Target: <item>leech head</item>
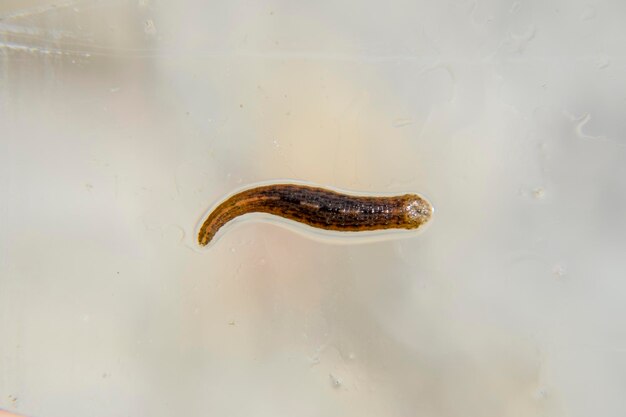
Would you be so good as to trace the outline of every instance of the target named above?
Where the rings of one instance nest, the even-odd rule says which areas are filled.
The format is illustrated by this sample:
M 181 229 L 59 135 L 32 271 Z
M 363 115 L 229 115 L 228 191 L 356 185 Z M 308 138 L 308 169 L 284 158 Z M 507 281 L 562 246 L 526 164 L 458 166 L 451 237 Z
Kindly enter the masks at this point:
M 432 206 L 428 201 L 417 195 L 413 194 L 406 195 L 404 210 L 405 212 L 405 217 L 408 229 L 414 229 L 419 227 L 429 221 L 432 216 L 434 210 Z

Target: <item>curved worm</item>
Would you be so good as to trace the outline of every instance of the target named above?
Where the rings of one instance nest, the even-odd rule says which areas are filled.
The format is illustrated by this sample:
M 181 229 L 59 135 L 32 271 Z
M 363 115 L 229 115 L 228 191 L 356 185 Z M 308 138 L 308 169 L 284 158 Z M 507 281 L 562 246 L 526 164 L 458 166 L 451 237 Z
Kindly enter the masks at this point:
M 231 196 L 221 203 L 211 212 L 203 223 L 198 234 L 198 243 L 204 247 L 211 241 L 222 226 L 239 216 L 251 213 L 267 213 L 325 230 L 357 232 L 390 229 L 416 229 L 428 221 L 432 216 L 433 208 L 427 200 L 415 194 L 407 194 L 396 196 L 356 196 L 318 187 L 295 184 L 273 184 L 246 189 Z

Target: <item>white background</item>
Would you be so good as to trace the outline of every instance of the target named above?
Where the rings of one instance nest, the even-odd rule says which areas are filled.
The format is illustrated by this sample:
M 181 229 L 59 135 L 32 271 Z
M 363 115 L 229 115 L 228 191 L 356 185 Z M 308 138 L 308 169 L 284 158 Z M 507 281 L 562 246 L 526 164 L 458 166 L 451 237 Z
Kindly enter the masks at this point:
M 35 417 L 168 416 L 539 416 L 623 416 L 626 409 L 626 137 L 626 4 L 622 1 L 246 1 L 89 1 L 61 2 L 4 0 L 0 4 L 0 407 Z M 325 244 L 276 225 L 248 222 L 232 229 L 209 251 L 195 251 L 193 232 L 205 210 L 223 195 L 246 184 L 287 177 L 363 192 L 421 192 L 436 208 L 433 224 L 415 238 L 355 245 Z

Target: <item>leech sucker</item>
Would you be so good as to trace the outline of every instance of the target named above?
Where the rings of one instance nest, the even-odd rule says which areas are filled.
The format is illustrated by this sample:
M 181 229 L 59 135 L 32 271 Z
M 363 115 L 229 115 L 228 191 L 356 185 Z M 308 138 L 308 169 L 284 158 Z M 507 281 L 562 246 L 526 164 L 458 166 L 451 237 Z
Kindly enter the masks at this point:
M 198 243 L 202 246 L 207 246 L 223 225 L 237 217 L 250 213 L 266 213 L 305 224 L 312 227 L 327 230 L 352 232 L 394 229 L 415 229 L 426 223 L 432 217 L 433 209 L 428 201 L 416 194 L 407 194 L 395 196 L 358 196 L 318 187 L 295 184 L 272 184 L 246 189 L 231 196 L 218 205 L 208 216 L 200 228 L 198 235 Z

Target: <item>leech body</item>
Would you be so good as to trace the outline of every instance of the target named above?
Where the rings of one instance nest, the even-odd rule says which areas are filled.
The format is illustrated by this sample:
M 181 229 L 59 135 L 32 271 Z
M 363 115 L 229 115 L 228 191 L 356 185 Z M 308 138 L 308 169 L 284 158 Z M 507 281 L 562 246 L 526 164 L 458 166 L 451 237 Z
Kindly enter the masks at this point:
M 433 209 L 429 202 L 415 194 L 407 194 L 396 196 L 357 196 L 313 186 L 294 184 L 272 184 L 246 189 L 231 196 L 217 206 L 208 216 L 200 228 L 198 235 L 198 243 L 204 247 L 211 241 L 222 226 L 239 216 L 251 213 L 267 213 L 308 225 L 319 229 L 351 232 L 393 229 L 416 229 L 428 221 L 432 215 Z

